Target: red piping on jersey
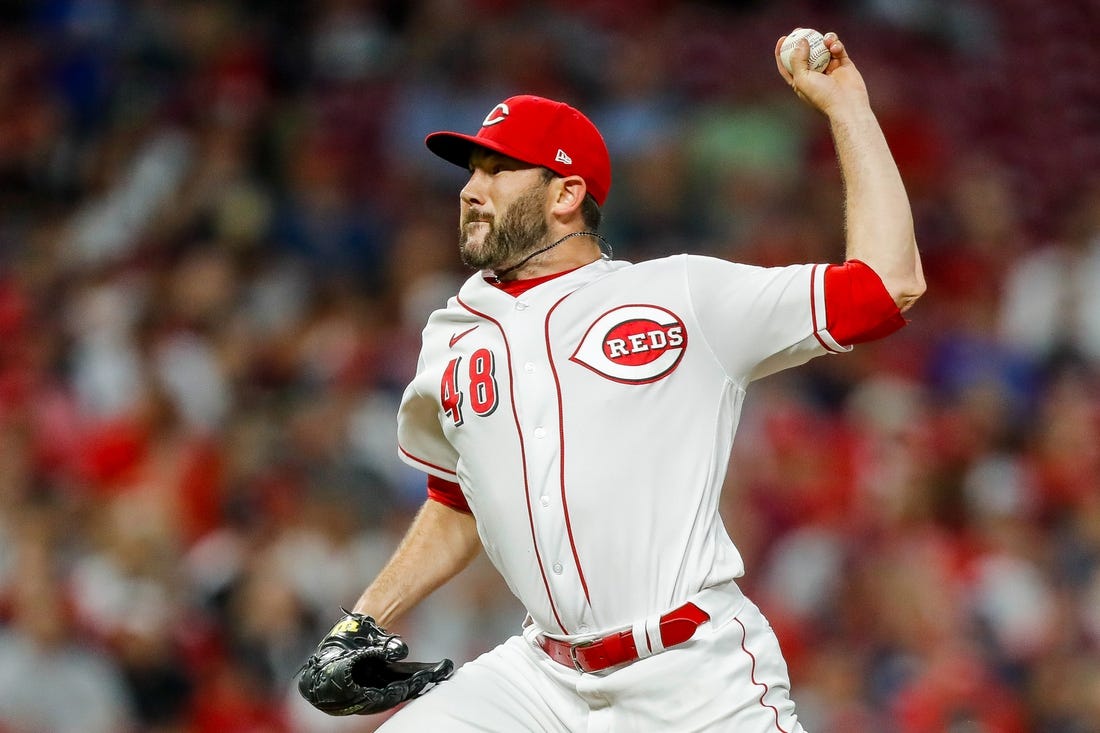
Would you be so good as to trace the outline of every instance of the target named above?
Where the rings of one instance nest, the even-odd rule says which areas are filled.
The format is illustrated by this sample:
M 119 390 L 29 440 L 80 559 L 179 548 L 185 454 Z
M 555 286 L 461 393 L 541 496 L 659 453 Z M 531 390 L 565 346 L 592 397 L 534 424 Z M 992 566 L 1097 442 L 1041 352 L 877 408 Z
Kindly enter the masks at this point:
M 763 687 L 763 691 L 759 697 L 759 701 L 762 707 L 769 708 L 773 711 L 775 718 L 775 728 L 781 733 L 790 733 L 780 725 L 779 718 L 779 711 L 775 706 L 763 701 L 769 690 L 768 684 L 756 680 L 755 676 L 756 660 L 755 656 L 748 650 L 746 645 L 747 635 L 747 630 L 740 619 L 735 618 L 736 623 L 741 627 L 742 635 L 741 648 L 750 657 L 750 680 L 754 686 Z
M 814 336 L 823 348 L 832 353 L 840 353 L 824 341 L 819 333 L 819 325 L 814 285 L 816 280 L 816 273 L 820 265 L 814 265 L 811 270 L 810 287 L 810 301 L 813 331 Z M 821 290 L 824 298 L 824 284 Z
M 398 448 L 401 453 L 410 459 L 421 465 L 440 471 L 449 475 L 457 477 L 457 473 L 456 472 L 437 465 L 433 464 L 421 459 L 405 450 L 402 446 L 398 445 Z
M 556 389 L 558 410 L 559 440 L 559 467 L 560 475 L 559 480 L 563 513 L 570 546 L 587 604 L 591 606 L 590 594 L 580 561 L 572 530 L 566 495 L 565 466 L 565 450 L 563 401 L 560 383 L 551 346 L 549 327 L 550 318 L 555 309 L 572 293 L 562 296 L 548 311 L 544 323 L 544 334 L 547 354 Z
M 523 475 L 524 495 L 528 513 L 532 542 L 549 603 L 556 622 L 563 633 L 568 633 L 558 614 L 550 588 L 543 561 L 538 547 L 531 503 L 529 480 L 526 461 L 523 434 L 518 417 L 514 394 L 515 386 L 510 349 L 506 333 L 500 323 L 495 319 L 484 313 L 479 312 L 463 302 L 461 298 L 456 296 L 457 302 L 469 312 L 494 324 L 500 332 L 505 346 L 509 380 L 509 392 L 515 426 L 519 438 L 519 442 Z

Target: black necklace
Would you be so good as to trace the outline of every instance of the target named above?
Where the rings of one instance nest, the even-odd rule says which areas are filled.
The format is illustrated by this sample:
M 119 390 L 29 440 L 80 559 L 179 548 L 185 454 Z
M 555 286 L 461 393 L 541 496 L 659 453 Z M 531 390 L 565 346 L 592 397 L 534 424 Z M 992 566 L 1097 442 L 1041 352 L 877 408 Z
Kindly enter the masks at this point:
M 567 234 L 550 244 L 527 255 L 517 263 L 504 269 L 494 271 L 494 277 L 498 282 L 502 276 L 514 271 L 526 263 L 534 257 L 550 250 L 565 241 L 573 237 L 584 236 L 590 236 L 600 241 L 601 253 L 605 246 L 607 251 L 605 258 L 610 259 L 613 255 L 613 251 L 609 242 L 601 235 L 595 232 L 589 231 L 578 231 Z

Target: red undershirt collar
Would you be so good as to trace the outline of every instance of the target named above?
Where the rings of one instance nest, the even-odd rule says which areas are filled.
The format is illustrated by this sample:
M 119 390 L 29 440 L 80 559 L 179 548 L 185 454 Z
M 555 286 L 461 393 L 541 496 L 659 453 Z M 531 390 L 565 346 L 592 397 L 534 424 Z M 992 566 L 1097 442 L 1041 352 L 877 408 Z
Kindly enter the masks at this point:
M 517 297 L 538 285 L 571 272 L 580 267 L 577 267 L 543 276 L 533 278 L 512 280 L 508 281 L 496 281 L 487 276 L 486 281 L 495 287 L 514 297 Z

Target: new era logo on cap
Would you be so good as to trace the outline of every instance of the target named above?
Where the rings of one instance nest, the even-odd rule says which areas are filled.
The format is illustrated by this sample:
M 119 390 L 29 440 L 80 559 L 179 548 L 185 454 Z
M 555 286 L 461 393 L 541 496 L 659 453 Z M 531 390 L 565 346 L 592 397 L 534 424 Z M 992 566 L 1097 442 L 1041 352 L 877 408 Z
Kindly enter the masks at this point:
M 530 95 L 518 95 L 494 105 L 482 122 L 482 126 L 476 135 L 445 131 L 429 134 L 425 141 L 430 150 L 446 160 L 464 168 L 469 165 L 470 153 L 476 146 L 488 149 L 532 165 L 542 166 L 562 176 L 578 175 L 585 180 L 588 191 L 600 206 L 605 202 L 611 183 L 610 157 L 604 140 L 593 123 L 575 108 L 557 101 Z

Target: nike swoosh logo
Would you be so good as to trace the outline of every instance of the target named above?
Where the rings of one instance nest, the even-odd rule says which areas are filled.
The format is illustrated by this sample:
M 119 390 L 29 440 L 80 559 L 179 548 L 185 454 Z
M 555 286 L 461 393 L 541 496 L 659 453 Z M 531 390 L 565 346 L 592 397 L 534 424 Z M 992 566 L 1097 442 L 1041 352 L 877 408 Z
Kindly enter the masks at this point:
M 449 347 L 453 348 L 458 341 L 465 336 L 480 326 L 476 325 L 460 333 L 452 335 L 449 341 Z

